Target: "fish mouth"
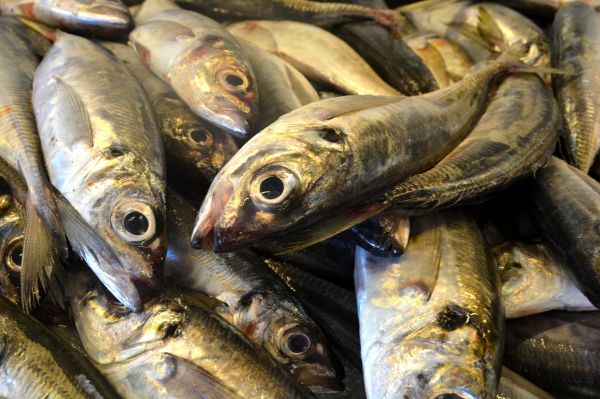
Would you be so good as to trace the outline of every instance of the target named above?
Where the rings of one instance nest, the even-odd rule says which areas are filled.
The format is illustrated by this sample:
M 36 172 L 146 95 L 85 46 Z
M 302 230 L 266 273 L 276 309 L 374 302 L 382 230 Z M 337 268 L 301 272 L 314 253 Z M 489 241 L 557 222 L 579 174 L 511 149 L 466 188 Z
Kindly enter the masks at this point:
M 293 375 L 301 382 L 305 385 L 310 388 L 310 390 L 316 393 L 332 393 L 344 391 L 345 387 L 340 378 L 333 376 L 327 376 L 318 374 L 316 371 L 309 366 L 305 366 L 297 369 L 293 371 Z
M 192 234 L 191 243 L 194 248 L 212 249 L 215 244 L 215 229 L 217 222 L 220 217 L 224 207 L 232 196 L 233 192 L 233 184 L 227 180 L 223 180 L 217 185 L 211 188 L 198 213 Z

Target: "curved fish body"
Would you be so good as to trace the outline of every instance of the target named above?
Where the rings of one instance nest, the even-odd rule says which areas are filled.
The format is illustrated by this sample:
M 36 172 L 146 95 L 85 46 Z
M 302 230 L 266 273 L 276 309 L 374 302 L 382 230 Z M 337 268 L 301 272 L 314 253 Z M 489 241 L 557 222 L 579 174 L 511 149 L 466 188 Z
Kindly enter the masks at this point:
M 391 11 L 371 8 L 366 6 L 336 2 L 327 4 L 314 1 L 300 0 L 230 0 L 225 3 L 218 0 L 177 0 L 181 5 L 218 19 L 232 20 L 245 19 L 270 19 L 299 21 L 319 25 L 335 24 L 355 20 L 373 20 L 385 26 L 391 26 L 401 21 L 400 17 Z
M 350 94 L 393 96 L 401 94 L 383 81 L 361 56 L 342 40 L 325 30 L 310 24 L 291 21 L 279 21 L 258 20 L 234 23 L 228 26 L 229 32 L 279 56 L 295 67 L 309 79 L 332 86 L 343 93 Z
M 307 398 L 312 397 L 305 388 L 284 371 L 267 355 L 259 351 L 230 326 L 215 315 L 199 305 L 184 302 L 179 298 L 162 296 L 147 303 L 142 311 L 134 313 L 111 301 L 103 291 L 87 277 L 80 275 L 70 281 L 71 310 L 85 350 L 100 370 L 125 399 L 143 398 L 211 398 L 254 399 Z
M 85 357 L 53 334 L 35 319 L 25 314 L 5 298 L 0 297 L 0 351 L 2 358 L 0 365 L 0 397 L 8 399 L 39 398 L 83 399 L 117 399 L 118 396 L 110 385 Z
M 505 367 L 503 367 L 501 376 L 498 387 L 497 399 L 553 399 L 554 397 L 524 378 Z
M 83 247 L 75 248 L 100 279 L 118 299 L 132 309 L 141 309 L 143 297 L 151 294 L 160 287 L 162 265 L 166 251 L 165 212 L 165 183 L 164 158 L 160 133 L 151 107 L 143 90 L 127 69 L 105 48 L 86 39 L 61 32 L 36 72 L 33 95 L 33 102 L 47 167 L 52 183 L 101 237 L 109 244 L 118 262 L 109 261 L 106 253 L 92 254 L 85 243 Z
M 320 100 L 318 93 L 311 84 L 297 69 L 281 58 L 251 43 L 240 38 L 240 43 L 253 69 L 257 85 L 257 89 L 260 94 L 259 99 L 259 113 L 260 117 L 259 130 L 264 129 L 280 117 L 306 104 Z
M 506 317 L 511 318 L 522 317 L 551 310 L 586 311 L 597 310 L 579 289 L 564 262 L 544 243 L 507 242 L 494 248 L 493 252 L 502 284 L 502 293 Z
M 407 95 L 418 95 L 433 91 L 439 88 L 431 72 L 417 54 L 397 35 L 391 35 L 389 31 L 376 23 L 366 22 L 357 22 L 342 25 L 335 29 L 334 33 L 351 45 L 354 50 L 388 83 L 401 93 Z
M 118 38 L 128 33 L 133 27 L 133 19 L 126 6 L 119 0 L 1 0 L 0 9 L 3 15 L 16 15 L 25 17 L 65 31 L 102 38 Z
M 531 186 L 529 194 L 531 205 L 531 214 L 535 223 L 542 234 L 548 241 L 556 252 L 566 260 L 565 265 L 567 265 L 577 281 L 580 288 L 593 305 L 600 306 L 600 253 L 596 250 L 600 244 L 600 232 L 597 228 L 598 218 L 600 211 L 600 183 L 559 159 L 553 157 L 547 166 L 538 171 Z
M 257 345 L 269 353 L 301 382 L 315 391 L 334 391 L 343 389 L 332 360 L 329 347 L 323 334 L 317 325 L 306 313 L 302 307 L 285 285 L 259 258 L 250 253 L 233 253 L 217 254 L 209 250 L 195 250 L 189 244 L 189 233 L 193 227 L 195 211 L 187 202 L 174 193 L 170 193 L 168 199 L 169 208 L 168 219 L 170 242 L 165 267 L 168 280 L 188 289 L 192 289 L 212 297 L 221 302 L 214 310 Z
M 600 355 L 600 312 L 586 312 L 582 313 L 572 312 L 552 311 L 518 319 L 508 320 L 506 324 L 506 339 L 504 360 L 507 367 L 559 398 L 597 398 L 600 394 L 600 368 L 598 362 Z
M 431 214 L 411 220 L 413 228 L 406 252 L 399 258 L 383 258 L 370 255 L 367 251 L 357 248 L 355 273 L 360 327 L 361 349 L 367 396 L 371 398 L 491 398 L 495 397 L 502 362 L 503 314 L 499 297 L 497 276 L 491 263 L 487 258 L 483 237 L 474 221 L 459 213 Z
M 224 129 L 241 138 L 248 137 L 255 131 L 258 115 L 258 97 L 255 80 L 250 64 L 236 40 L 217 22 L 197 13 L 181 9 L 169 0 L 149 0 L 144 3 L 136 16 L 136 27 L 129 36 L 130 43 L 142 61 L 158 76 L 170 84 L 173 89 L 195 114 L 217 126 Z
M 569 72 L 565 75 L 558 75 L 553 77 L 554 89 L 563 115 L 565 128 L 564 145 L 569 163 L 587 173 L 591 167 L 600 147 L 600 102 L 596 95 L 600 88 L 600 21 L 596 15 L 594 9 L 588 5 L 580 3 L 575 3 L 560 10 L 557 14 L 552 27 L 552 66 Z
M 196 191 L 201 186 L 208 187 L 216 174 L 237 151 L 238 147 L 232 137 L 227 133 L 210 125 L 195 115 L 168 85 L 143 65 L 135 53 L 129 46 L 118 43 L 103 43 L 129 70 L 143 87 L 155 112 L 162 135 L 170 183 L 176 182 L 182 185 L 194 185 Z
M 386 196 L 386 200 L 393 204 L 394 208 L 405 211 L 444 208 L 471 201 L 476 201 L 509 186 L 515 182 L 532 174 L 547 162 L 553 151 L 558 140 L 561 122 L 560 111 L 550 89 L 541 78 L 533 74 L 525 74 L 509 77 L 502 82 L 496 92 L 491 98 L 487 109 L 471 133 L 451 152 L 434 167 L 423 173 L 412 176 L 390 191 Z
M 453 149 L 470 132 L 484 110 L 489 92 L 497 80 L 512 68 L 513 63 L 493 62 L 467 78 L 445 89 L 419 96 L 403 97 L 348 96 L 324 100 L 304 106 L 282 117 L 250 140 L 220 172 L 213 182 L 200 210 L 192 238 L 195 246 L 210 245 L 221 251 L 253 244 L 267 239 L 285 242 L 287 249 L 298 249 L 330 237 L 355 225 L 382 211 L 387 205 L 378 199 L 390 188 L 412 175 L 429 169 Z

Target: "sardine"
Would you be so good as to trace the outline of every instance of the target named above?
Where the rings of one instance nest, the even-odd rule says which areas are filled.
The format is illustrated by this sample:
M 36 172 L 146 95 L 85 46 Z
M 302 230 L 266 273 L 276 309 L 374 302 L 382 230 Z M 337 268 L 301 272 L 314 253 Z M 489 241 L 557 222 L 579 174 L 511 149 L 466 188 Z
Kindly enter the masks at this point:
M 144 66 L 131 48 L 123 44 L 115 43 L 103 43 L 107 48 L 130 70 L 144 89 L 156 114 L 158 123 L 161 129 L 166 158 L 169 183 L 184 187 L 193 185 L 195 190 L 203 186 L 208 187 L 213 178 L 238 149 L 237 145 L 229 134 L 211 126 L 191 112 L 189 108 L 174 92 L 169 85 L 160 79 Z
M 575 3 L 560 10 L 557 14 L 552 27 L 552 66 L 565 71 L 568 74 L 553 76 L 554 89 L 562 112 L 565 124 L 564 144 L 567 160 L 578 168 L 587 173 L 591 167 L 600 147 L 600 103 L 596 94 L 600 88 L 600 22 L 593 8 L 587 5 L 579 3 Z
M 260 398 L 271 399 L 312 397 L 301 384 L 296 381 L 265 354 L 260 352 L 236 331 L 217 316 L 200 307 L 183 302 L 179 297 L 160 297 L 146 303 L 144 309 L 138 313 L 134 313 L 111 301 L 98 285 L 94 285 L 87 276 L 79 275 L 69 283 L 69 296 L 76 326 L 86 351 L 99 369 L 125 399 L 194 398 Z
M 50 332 L 36 320 L 20 311 L 16 306 L 0 295 L 0 352 L 2 360 L 0 364 L 0 397 L 8 399 L 41 398 L 84 399 L 117 399 L 118 396 L 110 385 L 86 358 Z
M 260 117 L 259 130 L 263 129 L 272 123 L 281 116 L 290 112 L 306 104 L 319 100 L 319 95 L 308 80 L 298 70 L 281 58 L 239 37 L 240 43 L 253 68 L 259 94 L 259 110 Z
M 471 133 L 459 145 L 434 167 L 423 173 L 412 176 L 390 191 L 385 198 L 397 208 L 405 211 L 448 207 L 482 198 L 534 173 L 547 162 L 553 151 L 559 135 L 561 119 L 559 109 L 550 89 L 540 77 L 533 74 L 510 76 L 504 80 L 491 98 L 487 109 Z
M 555 251 L 566 260 L 566 264 L 574 275 L 582 291 L 594 306 L 600 306 L 600 253 L 596 250 L 600 244 L 600 232 L 597 227 L 597 215 L 600 211 L 600 183 L 580 171 L 557 158 L 553 157 L 547 166 L 538 171 L 530 187 L 529 194 L 531 205 L 531 214 L 539 230 L 552 246 Z
M 168 227 L 170 239 L 168 252 L 165 264 L 165 273 L 169 281 L 210 296 L 223 303 L 213 309 L 257 345 L 269 353 L 298 379 L 315 391 L 334 391 L 343 389 L 329 352 L 329 347 L 323 334 L 317 325 L 307 314 L 282 281 L 259 258 L 248 252 L 217 254 L 209 250 L 195 250 L 189 246 L 189 236 L 195 217 L 195 210 L 175 193 L 170 192 L 168 198 Z
M 483 237 L 474 221 L 459 212 L 429 215 L 412 219 L 412 232 L 406 252 L 399 258 L 382 258 L 371 255 L 363 249 L 357 248 L 355 273 L 360 325 L 361 350 L 367 395 L 371 399 L 400 398 L 491 398 L 495 396 L 502 362 L 503 313 L 498 288 L 498 279 L 492 264 L 487 258 Z
M 3 25 L 11 28 L 23 39 L 28 43 L 28 47 L 39 57 L 43 57 L 50 47 L 51 43 L 46 37 L 39 32 L 27 25 L 32 23 L 30 22 L 18 17 L 9 17 L 1 16 L 0 20 Z
M 507 242 L 493 249 L 494 258 L 499 272 L 502 284 L 502 293 L 506 316 L 508 318 L 517 318 L 552 310 L 585 311 L 597 310 L 583 294 L 577 286 L 567 267 L 562 259 L 550 249 L 548 245 L 542 242 L 534 243 L 526 243 L 518 242 Z
M 0 10 L 3 15 L 18 15 L 64 30 L 79 34 L 105 38 L 117 38 L 126 34 L 133 28 L 133 19 L 125 5 L 119 0 L 0 0 Z
M 290 21 L 279 21 L 257 20 L 234 23 L 226 28 L 236 36 L 252 42 L 256 45 L 281 57 L 295 67 L 309 79 L 330 85 L 347 94 L 378 95 L 394 96 L 400 93 L 384 82 L 366 62 L 347 43 L 321 28 L 308 24 Z
M 130 43 L 146 66 L 162 79 L 169 83 L 174 90 L 190 107 L 196 115 L 242 138 L 247 137 L 254 131 L 258 116 L 258 97 L 255 80 L 251 67 L 236 40 L 218 23 L 200 14 L 190 11 L 182 10 L 169 0 L 149 0 L 144 2 L 136 18 L 136 27 L 129 36 Z
M 600 312 L 587 312 L 583 313 L 552 311 L 518 319 L 508 320 L 506 324 L 506 340 L 504 360 L 507 367 L 559 398 L 597 398 L 600 394 L 600 368 L 598 362 L 600 355 Z
M 115 296 L 131 309 L 141 309 L 143 297 L 153 293 L 160 285 L 162 264 L 166 250 L 165 223 L 165 195 L 164 158 L 160 134 L 152 109 L 143 90 L 127 69 L 107 50 L 101 46 L 81 37 L 59 32 L 56 41 L 36 71 L 33 94 L 33 104 L 47 167 L 52 183 L 106 242 L 110 244 L 113 253 L 91 253 L 88 241 L 74 248 Z M 118 261 L 114 263 L 110 255 L 116 256 Z
M 405 97 L 344 96 L 309 104 L 284 116 L 250 140 L 219 173 L 213 182 L 200 210 L 192 237 L 194 246 L 211 245 L 218 250 L 228 250 L 266 240 L 285 241 L 287 249 L 298 249 L 332 236 L 383 211 L 387 205 L 378 200 L 391 186 L 430 168 L 455 147 L 471 130 L 484 110 L 489 92 L 497 80 L 515 67 L 514 61 L 498 61 L 489 64 L 467 78 L 445 89 L 419 96 Z

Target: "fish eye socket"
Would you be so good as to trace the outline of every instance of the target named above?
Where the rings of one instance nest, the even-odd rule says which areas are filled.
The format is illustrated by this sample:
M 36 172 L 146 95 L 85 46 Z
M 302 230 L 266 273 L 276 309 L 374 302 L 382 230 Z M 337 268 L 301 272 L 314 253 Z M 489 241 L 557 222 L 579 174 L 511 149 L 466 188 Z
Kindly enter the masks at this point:
M 218 79 L 220 83 L 226 90 L 231 91 L 244 91 L 249 87 L 249 82 L 245 75 L 240 71 L 230 68 L 223 68 L 218 74 Z
M 15 272 L 20 272 L 22 263 L 23 253 L 23 247 L 20 239 L 9 244 L 5 256 L 5 263 L 9 269 Z
M 260 174 L 253 182 L 251 186 L 251 196 L 255 204 L 259 206 L 263 205 L 268 206 L 279 205 L 293 193 L 297 184 L 297 180 L 294 174 L 290 171 L 286 169 L 281 169 L 279 170 L 273 170 Z
M 131 202 L 123 201 L 115 206 L 112 211 L 111 220 L 111 224 L 114 230 L 121 238 L 130 243 L 140 243 L 148 240 L 152 238 L 156 235 L 156 222 L 154 214 L 151 207 L 144 203 L 138 202 Z

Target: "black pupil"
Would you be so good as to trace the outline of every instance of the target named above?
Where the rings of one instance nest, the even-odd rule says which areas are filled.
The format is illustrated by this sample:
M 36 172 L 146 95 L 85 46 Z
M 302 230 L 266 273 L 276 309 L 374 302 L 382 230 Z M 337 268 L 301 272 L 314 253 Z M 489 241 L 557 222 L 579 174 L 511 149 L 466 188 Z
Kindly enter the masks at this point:
M 130 213 L 125 216 L 123 224 L 125 229 L 131 234 L 136 235 L 142 235 L 147 232 L 149 226 L 149 222 L 147 218 L 142 214 L 136 211 Z
M 200 143 L 206 141 L 207 137 L 207 133 L 201 130 L 194 130 L 193 132 L 192 130 L 191 137 L 193 141 Z
M 262 196 L 267 199 L 271 200 L 275 199 L 279 197 L 283 194 L 284 188 L 284 184 L 282 180 L 276 176 L 271 176 L 263 180 L 260 184 L 260 191 Z
M 112 156 L 116 158 L 117 157 L 119 157 L 123 155 L 123 151 L 119 149 L 115 148 L 112 148 L 110 151 Z
M 241 77 L 237 75 L 230 74 L 225 77 L 225 80 L 229 85 L 234 86 L 239 86 L 243 84 L 245 82 L 244 81 Z
M 462 396 L 459 395 L 454 393 L 444 393 L 446 394 L 437 395 L 435 399 L 463 399 Z
M 23 249 L 22 246 L 17 246 L 19 247 L 15 247 L 11 253 L 10 257 L 11 261 L 14 265 L 21 266 L 22 262 L 23 253 Z
M 302 334 L 293 334 L 288 338 L 287 343 L 288 348 L 291 353 L 297 354 L 306 352 L 310 346 L 310 340 L 306 335 Z

